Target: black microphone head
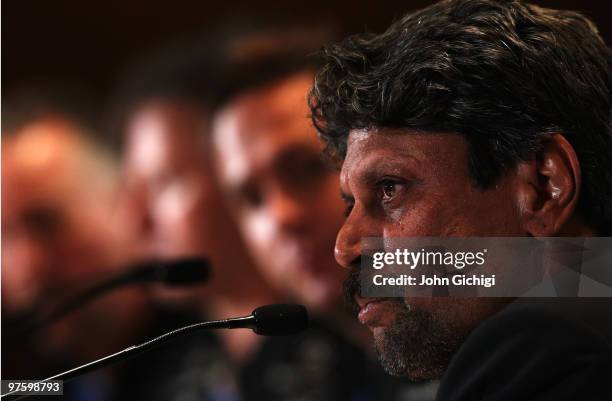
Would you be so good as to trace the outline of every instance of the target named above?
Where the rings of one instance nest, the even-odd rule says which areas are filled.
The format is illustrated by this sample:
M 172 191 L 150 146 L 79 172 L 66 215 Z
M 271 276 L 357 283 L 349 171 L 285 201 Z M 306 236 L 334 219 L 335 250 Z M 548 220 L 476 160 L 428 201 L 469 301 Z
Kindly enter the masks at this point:
M 274 304 L 260 307 L 254 310 L 252 314 L 255 320 L 255 325 L 254 332 L 260 335 L 265 335 L 269 336 L 294 334 L 308 328 L 308 315 L 305 306 L 294 304 Z
M 202 258 L 197 258 L 186 258 L 159 262 L 158 268 L 159 280 L 165 284 L 171 286 L 181 286 L 199 284 L 207 282 L 211 275 L 211 271 L 209 262 Z

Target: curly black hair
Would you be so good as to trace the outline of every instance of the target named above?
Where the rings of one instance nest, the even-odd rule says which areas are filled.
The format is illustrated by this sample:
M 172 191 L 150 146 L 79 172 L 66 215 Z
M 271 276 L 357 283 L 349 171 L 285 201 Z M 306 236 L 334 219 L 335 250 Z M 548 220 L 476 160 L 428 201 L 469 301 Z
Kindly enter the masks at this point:
M 612 54 L 589 19 L 576 12 L 547 9 L 517 1 L 447 0 L 406 16 L 394 23 L 383 33 L 354 35 L 337 44 L 326 46 L 322 52 L 323 66 L 319 71 L 309 98 L 313 122 L 326 145 L 328 153 L 339 160 L 344 158 L 349 130 L 376 127 L 399 128 L 416 131 L 457 133 L 464 136 L 468 144 L 469 171 L 477 186 L 484 189 L 490 188 L 503 173 L 538 150 L 543 138 L 561 132 L 573 146 L 580 160 L 583 182 L 578 209 L 584 219 L 602 235 L 612 233 L 612 133 L 611 124 Z

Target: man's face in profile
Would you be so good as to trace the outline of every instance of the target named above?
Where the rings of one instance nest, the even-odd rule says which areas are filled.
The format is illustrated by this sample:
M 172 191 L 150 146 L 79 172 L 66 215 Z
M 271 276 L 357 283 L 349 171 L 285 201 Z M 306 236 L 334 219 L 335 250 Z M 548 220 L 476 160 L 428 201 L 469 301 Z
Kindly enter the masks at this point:
M 347 153 L 341 172 L 341 190 L 348 207 L 348 216 L 338 235 L 335 252 L 337 261 L 344 266 L 351 268 L 351 276 L 347 282 L 346 290 L 349 301 L 358 313 L 360 322 L 372 330 L 377 351 L 384 366 L 392 374 L 409 376 L 415 379 L 426 379 L 438 377 L 443 373 L 450 358 L 470 331 L 480 322 L 507 303 L 508 299 L 458 298 L 408 298 L 364 299 L 359 297 L 359 281 L 356 277 L 359 268 L 360 240 L 364 237 L 381 237 L 385 238 L 435 236 L 511 236 L 524 235 L 516 206 L 512 173 L 507 174 L 490 190 L 478 189 L 468 173 L 467 144 L 460 134 L 419 133 L 388 129 L 353 130 L 349 135 Z

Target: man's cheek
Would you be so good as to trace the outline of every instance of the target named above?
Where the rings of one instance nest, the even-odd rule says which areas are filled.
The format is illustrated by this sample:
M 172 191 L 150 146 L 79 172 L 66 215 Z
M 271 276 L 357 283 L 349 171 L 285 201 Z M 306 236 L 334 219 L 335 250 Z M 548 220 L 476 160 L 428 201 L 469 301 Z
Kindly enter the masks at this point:
M 402 213 L 400 224 L 395 225 L 402 231 L 394 233 L 394 236 L 449 236 L 469 234 L 478 222 L 483 222 L 482 215 L 476 219 L 471 218 L 474 208 L 470 202 L 465 200 L 459 201 L 451 200 L 439 201 L 442 196 L 422 200 L 416 203 Z
M 285 274 L 283 266 L 287 263 L 284 262 L 284 253 L 279 241 L 275 236 L 274 226 L 265 213 L 255 212 L 242 214 L 239 218 L 239 222 L 246 244 L 252 255 L 254 255 L 260 265 L 266 270 L 266 274 L 274 278 Z
M 383 230 L 383 237 L 389 237 L 434 236 L 439 234 L 445 225 L 440 223 L 441 220 L 440 215 L 443 213 L 438 213 L 427 205 L 413 205 L 415 206 L 398 211 L 398 215 L 394 216 L 389 220 L 389 224 L 386 224 Z
M 242 226 L 243 232 L 245 238 L 248 242 L 249 247 L 254 248 L 254 251 L 258 253 L 267 253 L 266 249 L 271 246 L 274 241 L 272 237 L 274 233 L 274 229 L 271 219 L 267 217 L 265 213 L 257 212 L 251 212 L 242 215 L 238 223 Z

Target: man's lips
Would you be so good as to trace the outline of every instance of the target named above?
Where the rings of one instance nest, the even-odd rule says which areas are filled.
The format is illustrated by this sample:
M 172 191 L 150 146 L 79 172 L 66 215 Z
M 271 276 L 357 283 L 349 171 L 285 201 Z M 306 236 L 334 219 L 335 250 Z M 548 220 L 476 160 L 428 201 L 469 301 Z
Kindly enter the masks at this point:
M 362 309 L 368 305 L 369 304 L 375 302 L 379 302 L 384 300 L 384 298 L 363 298 L 357 295 L 354 296 L 356 302 L 360 309 Z
M 392 322 L 394 317 L 393 304 L 389 298 L 361 298 L 357 295 L 355 298 L 356 302 L 359 306 L 360 310 L 358 314 L 358 318 L 361 323 L 372 329 L 376 327 L 389 326 Z

